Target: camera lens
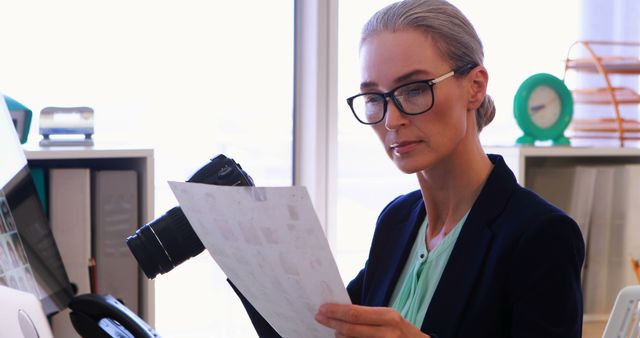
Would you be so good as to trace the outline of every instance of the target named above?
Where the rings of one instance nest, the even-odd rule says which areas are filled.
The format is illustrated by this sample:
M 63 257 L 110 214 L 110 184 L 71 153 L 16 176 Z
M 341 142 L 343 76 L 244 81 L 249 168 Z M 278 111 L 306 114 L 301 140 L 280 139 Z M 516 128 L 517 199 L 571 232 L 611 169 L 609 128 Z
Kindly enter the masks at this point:
M 128 247 L 135 257 L 144 273 L 149 278 L 155 278 L 158 273 L 163 274 L 170 271 L 183 262 L 199 254 L 204 250 L 204 246 L 190 225 L 181 208 L 177 206 L 169 210 L 167 213 L 137 230 L 132 236 L 128 237 L 127 242 Z
M 183 262 L 199 254 L 204 250 L 204 246 L 194 231 L 180 207 L 174 207 L 157 219 L 143 226 L 127 239 L 127 244 L 146 276 L 152 279 L 159 273 L 163 274 L 170 271 Z M 195 173 L 187 182 L 229 186 L 253 186 L 253 180 L 234 160 L 221 154 L 217 156 Z

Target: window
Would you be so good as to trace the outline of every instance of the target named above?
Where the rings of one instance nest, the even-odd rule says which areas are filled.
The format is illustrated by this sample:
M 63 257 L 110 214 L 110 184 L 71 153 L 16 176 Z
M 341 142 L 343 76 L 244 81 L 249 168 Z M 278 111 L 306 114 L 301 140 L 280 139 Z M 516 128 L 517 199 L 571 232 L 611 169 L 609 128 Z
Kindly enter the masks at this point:
M 260 186 L 292 185 L 293 21 L 293 1 L 268 2 L 255 0 L 240 2 L 184 1 L 180 2 L 132 1 L 87 2 L 64 0 L 53 3 L 38 2 L 36 12 L 31 1 L 5 3 L 0 28 L 4 46 L 0 68 L 0 90 L 29 107 L 35 114 L 30 140 L 38 142 L 37 113 L 46 106 L 91 106 L 96 112 L 95 142 L 102 145 L 123 144 L 155 148 L 156 216 L 160 215 L 177 204 L 167 184 L 168 180 L 183 181 L 215 155 L 219 153 L 235 158 Z M 245 337 L 255 335 L 247 315 L 221 272 L 206 252 L 164 275 L 158 276 L 155 283 L 156 329 L 165 337 Z

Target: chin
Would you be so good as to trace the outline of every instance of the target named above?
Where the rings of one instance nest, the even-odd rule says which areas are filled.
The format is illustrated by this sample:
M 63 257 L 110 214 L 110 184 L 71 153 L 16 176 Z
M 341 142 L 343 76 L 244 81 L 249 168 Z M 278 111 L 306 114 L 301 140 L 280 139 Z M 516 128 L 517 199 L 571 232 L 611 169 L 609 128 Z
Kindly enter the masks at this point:
M 429 167 L 429 161 L 423 158 L 417 158 L 399 157 L 392 155 L 392 160 L 398 169 L 404 173 L 409 174 L 413 174 L 424 170 Z

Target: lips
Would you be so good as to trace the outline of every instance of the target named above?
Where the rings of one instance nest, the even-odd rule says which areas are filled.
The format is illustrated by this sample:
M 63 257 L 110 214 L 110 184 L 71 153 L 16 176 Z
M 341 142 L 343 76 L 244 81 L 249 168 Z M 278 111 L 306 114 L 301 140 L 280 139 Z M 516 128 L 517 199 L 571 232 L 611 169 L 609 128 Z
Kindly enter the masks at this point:
M 403 142 L 398 142 L 390 144 L 390 148 L 395 154 L 400 155 L 407 153 L 411 151 L 418 146 L 421 142 L 422 141 L 401 141 Z

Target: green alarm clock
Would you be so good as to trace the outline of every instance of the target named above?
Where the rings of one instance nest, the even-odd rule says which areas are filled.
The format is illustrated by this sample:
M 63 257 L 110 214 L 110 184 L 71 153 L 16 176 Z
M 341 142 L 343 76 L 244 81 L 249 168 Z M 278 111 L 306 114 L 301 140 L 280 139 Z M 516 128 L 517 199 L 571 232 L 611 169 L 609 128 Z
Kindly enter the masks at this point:
M 519 87 L 514 98 L 514 115 L 518 125 L 524 134 L 515 141 L 519 145 L 534 145 L 536 141 L 552 140 L 553 145 L 570 145 L 569 139 L 563 134 L 570 123 L 573 115 L 573 100 L 571 92 L 562 80 L 550 74 L 540 73 L 527 78 Z

